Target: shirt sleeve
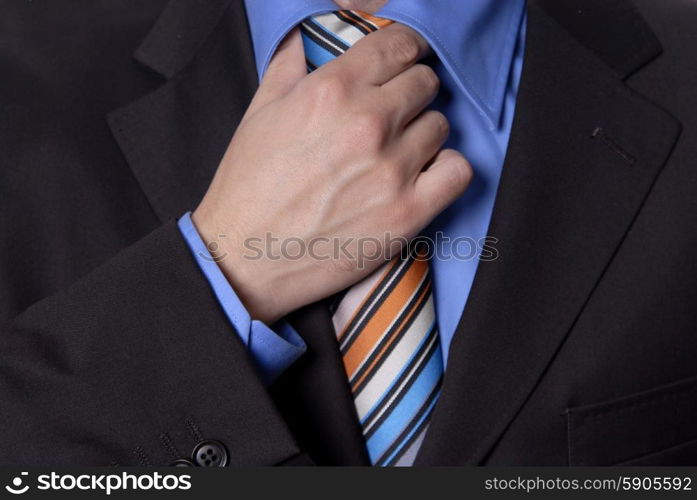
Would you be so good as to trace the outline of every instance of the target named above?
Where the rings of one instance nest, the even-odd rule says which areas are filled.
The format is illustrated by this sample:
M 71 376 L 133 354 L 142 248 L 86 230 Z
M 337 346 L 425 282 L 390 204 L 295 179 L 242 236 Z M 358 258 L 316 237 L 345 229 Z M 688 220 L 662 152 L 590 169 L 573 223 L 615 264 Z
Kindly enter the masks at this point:
M 178 222 L 178 226 L 197 263 L 210 285 L 225 314 L 239 337 L 247 348 L 257 368 L 262 381 L 268 386 L 274 381 L 306 351 L 306 344 L 292 326 L 284 321 L 279 321 L 270 327 L 258 320 L 253 320 L 213 258 L 200 236 L 191 219 L 191 215 L 188 211 Z

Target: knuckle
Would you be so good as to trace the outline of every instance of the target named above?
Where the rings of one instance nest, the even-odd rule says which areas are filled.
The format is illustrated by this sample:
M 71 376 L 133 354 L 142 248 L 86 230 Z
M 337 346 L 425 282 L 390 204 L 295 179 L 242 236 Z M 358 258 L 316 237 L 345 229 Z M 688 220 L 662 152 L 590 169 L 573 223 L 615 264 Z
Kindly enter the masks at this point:
M 375 111 L 370 111 L 357 114 L 350 122 L 357 140 L 364 144 L 382 144 L 388 133 L 389 126 L 387 118 L 380 113 Z
M 406 33 L 400 33 L 396 33 L 390 37 L 386 45 L 387 51 L 390 57 L 394 58 L 399 62 L 403 64 L 412 64 L 419 58 L 419 46 L 414 37 Z
M 349 50 L 350 51 L 362 50 L 366 58 L 375 61 L 386 61 L 391 55 L 389 52 L 389 47 L 384 43 L 378 43 L 374 36 L 365 36 L 356 42 Z
M 310 94 L 311 99 L 319 103 L 336 102 L 341 101 L 346 95 L 346 83 L 341 77 L 341 76 L 335 73 L 330 73 L 324 75 L 315 81 Z

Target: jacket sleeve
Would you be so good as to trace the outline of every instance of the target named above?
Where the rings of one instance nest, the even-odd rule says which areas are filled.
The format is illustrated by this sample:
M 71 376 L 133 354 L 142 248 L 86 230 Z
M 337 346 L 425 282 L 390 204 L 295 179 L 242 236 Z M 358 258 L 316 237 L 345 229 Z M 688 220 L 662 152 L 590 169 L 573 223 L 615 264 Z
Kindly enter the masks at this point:
M 192 450 L 210 438 L 224 445 L 229 465 L 272 465 L 291 459 L 299 451 L 250 362 L 247 352 L 228 322 L 174 222 L 166 224 L 68 288 L 29 307 L 0 332 L 0 465 L 166 465 L 184 457 L 192 460 Z
M 191 219 L 190 213 L 186 213 L 178 222 L 179 229 L 201 271 L 206 278 L 219 304 L 250 356 L 264 385 L 269 386 L 306 351 L 306 345 L 300 336 L 288 322 L 280 321 L 270 327 L 258 320 L 252 319 L 249 313 L 218 265 L 218 260 L 212 256 L 199 234 Z

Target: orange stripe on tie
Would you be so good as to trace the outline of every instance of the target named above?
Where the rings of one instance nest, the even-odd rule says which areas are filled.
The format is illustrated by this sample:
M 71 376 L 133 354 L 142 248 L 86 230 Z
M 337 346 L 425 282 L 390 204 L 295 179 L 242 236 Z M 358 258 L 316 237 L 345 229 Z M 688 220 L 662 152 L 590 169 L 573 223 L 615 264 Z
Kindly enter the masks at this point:
M 368 13 L 360 11 L 352 11 L 357 15 L 377 26 L 379 28 L 383 28 L 393 23 L 391 20 L 383 18 L 376 17 Z
M 422 303 L 429 299 L 431 291 L 430 282 L 420 294 L 409 311 L 404 317 L 387 342 L 383 346 L 380 351 L 375 357 L 360 378 L 351 384 L 352 391 L 355 392 L 355 389 L 360 386 L 363 381 L 368 377 L 372 375 L 373 369 L 385 357 L 385 353 L 400 335 L 405 326 L 414 314 L 420 307 Z
M 349 319 L 338 338 L 340 344 L 342 342 L 349 328 L 354 322 L 357 316 L 361 311 L 367 302 L 371 300 L 377 289 L 383 286 L 384 281 L 386 277 L 395 266 L 399 264 L 399 259 L 393 259 L 389 264 L 385 265 L 385 268 L 380 278 L 376 282 L 366 296 L 360 303 L 353 314 Z
M 406 273 L 380 306 L 373 314 L 352 345 L 343 356 L 344 363 L 349 380 L 354 376 L 357 369 L 374 348 L 390 325 L 398 316 L 416 290 L 428 271 L 428 264 L 423 261 L 415 260 L 410 266 Z

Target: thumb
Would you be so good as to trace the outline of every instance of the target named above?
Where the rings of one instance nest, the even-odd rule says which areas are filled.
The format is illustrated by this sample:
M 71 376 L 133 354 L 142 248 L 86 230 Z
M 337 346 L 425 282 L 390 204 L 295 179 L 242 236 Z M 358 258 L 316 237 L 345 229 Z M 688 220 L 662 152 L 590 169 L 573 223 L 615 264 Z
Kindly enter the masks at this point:
M 300 80 L 307 75 L 307 68 L 305 64 L 304 50 L 299 29 L 295 27 L 279 45 L 264 74 L 260 85 L 247 111 L 247 115 L 251 115 L 263 106 L 284 96 L 291 91 Z

